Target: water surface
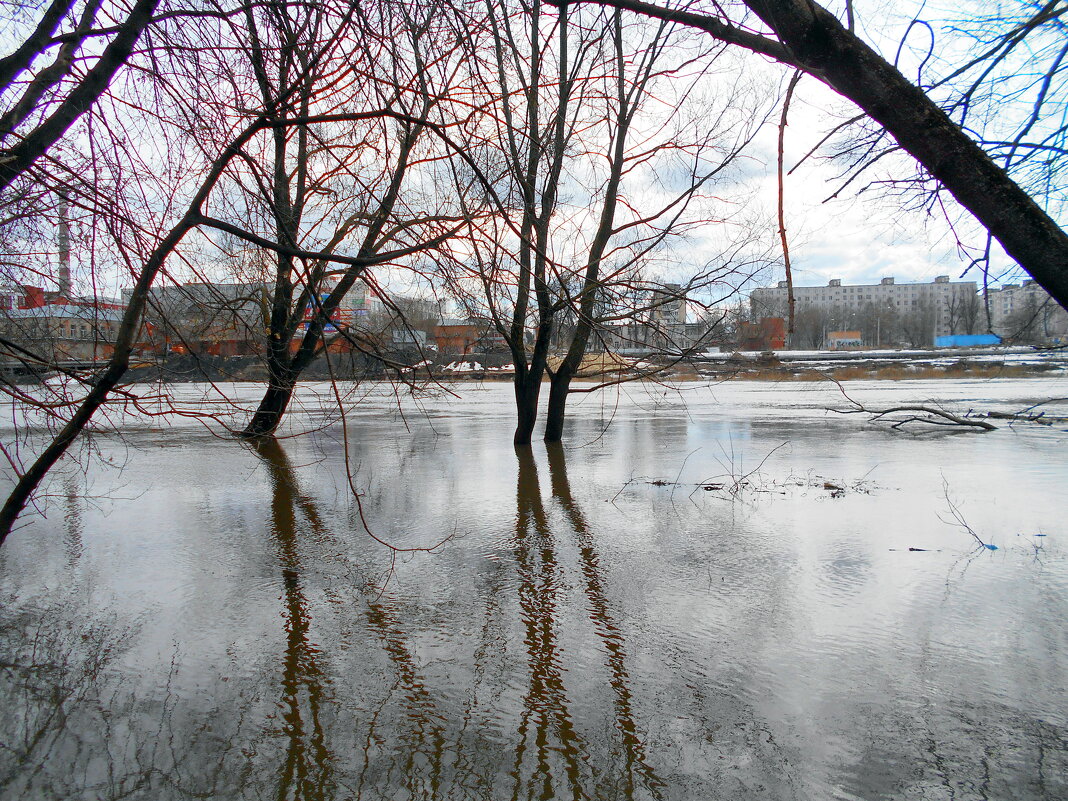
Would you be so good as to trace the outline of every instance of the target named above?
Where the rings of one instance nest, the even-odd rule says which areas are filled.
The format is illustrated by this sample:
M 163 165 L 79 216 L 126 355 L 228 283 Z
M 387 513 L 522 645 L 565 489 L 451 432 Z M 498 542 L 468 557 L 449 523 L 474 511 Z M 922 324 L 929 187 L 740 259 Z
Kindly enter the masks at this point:
M 399 400 L 385 388 L 362 387 L 347 399 L 342 420 L 327 386 L 307 386 L 283 440 L 251 448 L 192 418 L 114 417 L 122 430 L 94 435 L 93 452 L 52 475 L 43 510 L 0 551 L 0 796 L 5 798 L 594 799 L 1060 799 L 1068 796 L 1068 580 L 1062 496 L 1068 473 L 1065 426 L 1003 426 L 990 434 L 894 431 L 823 410 L 845 405 L 836 390 L 813 384 L 733 383 L 675 393 L 652 386 L 574 399 L 565 448 L 512 448 L 510 386 L 460 384 L 458 395 Z M 936 399 L 956 409 L 1015 409 L 1068 393 L 1065 379 L 850 383 L 849 393 L 871 404 Z M 195 410 L 214 389 L 178 387 L 180 402 Z M 224 385 L 237 402 L 255 402 L 255 385 Z M 239 424 L 240 410 L 212 402 Z

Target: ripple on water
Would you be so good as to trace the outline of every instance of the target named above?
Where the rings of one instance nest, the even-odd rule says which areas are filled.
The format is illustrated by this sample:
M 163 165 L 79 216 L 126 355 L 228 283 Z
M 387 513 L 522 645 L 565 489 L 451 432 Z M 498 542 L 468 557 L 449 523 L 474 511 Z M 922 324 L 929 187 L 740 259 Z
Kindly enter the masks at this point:
M 598 405 L 577 404 L 573 428 L 583 446 L 521 459 L 509 439 L 508 388 L 487 388 L 459 407 L 428 401 L 433 421 L 392 422 L 393 398 L 381 392 L 350 421 L 350 464 L 360 464 L 361 505 L 371 529 L 404 544 L 424 545 L 440 532 L 459 534 L 432 553 L 394 554 L 364 535 L 347 488 L 338 432 L 281 442 L 285 459 L 266 460 L 247 449 L 179 429 L 151 432 L 151 443 L 176 446 L 124 452 L 125 483 L 149 486 L 132 502 L 109 471 L 94 463 L 94 487 L 114 500 L 66 509 L 17 533 L 0 553 L 5 591 L 37 604 L 26 619 L 69 622 L 76 635 L 52 656 L 93 656 L 81 633 L 130 632 L 108 667 L 121 681 L 146 688 L 136 702 L 107 709 L 110 725 L 144 732 L 143 745 L 158 743 L 160 727 L 143 727 L 139 718 L 168 715 L 167 744 L 183 748 L 207 731 L 226 732 L 183 764 L 212 764 L 226 780 L 262 779 L 246 796 L 282 795 L 271 783 L 289 764 L 371 797 L 499 797 L 513 794 L 664 799 L 911 798 L 1065 798 L 1068 773 L 1068 566 L 1058 544 L 1064 533 L 1058 494 L 1067 474 L 1061 438 L 1008 431 L 982 439 L 905 437 L 819 416 L 827 397 L 813 392 L 799 413 L 795 389 L 763 384 L 759 410 L 745 387 L 728 386 L 684 409 L 676 397 L 623 399 L 612 426 Z M 893 491 L 828 500 L 815 493 L 741 493 L 728 499 L 628 481 L 633 475 L 675 481 L 687 457 L 698 478 L 725 453 L 752 467 L 787 440 L 763 466 L 767 485 L 786 475 L 874 476 Z M 170 776 L 151 748 L 107 750 L 84 724 L 101 716 L 74 714 L 48 765 L 27 765 L 27 777 L 48 769 L 99 784 L 108 778 L 69 755 L 83 753 L 95 764 Z M 972 554 L 966 533 L 946 523 L 942 473 L 973 526 L 1000 548 Z M 35 642 L 5 608 L 4 648 Z M 85 695 L 91 713 L 115 697 L 110 683 Z M 884 400 L 916 388 L 862 386 Z M 1015 532 L 1049 534 L 1041 553 Z M 971 383 L 965 396 L 978 398 L 986 385 Z

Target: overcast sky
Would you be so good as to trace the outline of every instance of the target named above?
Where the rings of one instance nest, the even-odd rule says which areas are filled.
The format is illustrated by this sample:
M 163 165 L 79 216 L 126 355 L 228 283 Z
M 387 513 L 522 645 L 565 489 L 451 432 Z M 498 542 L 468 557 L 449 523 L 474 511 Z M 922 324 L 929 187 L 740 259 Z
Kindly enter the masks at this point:
M 872 190 L 857 194 L 868 180 L 880 177 L 875 171 L 849 186 L 835 199 L 827 200 L 841 188 L 842 165 L 830 161 L 826 146 L 786 178 L 786 221 L 796 284 L 806 286 L 821 285 L 836 277 L 846 283 L 877 283 L 882 277 L 893 276 L 898 282 L 929 281 L 942 274 L 959 281 L 977 251 L 967 252 L 958 247 L 957 235 L 966 246 L 978 249 L 986 242 L 981 229 L 955 207 L 946 211 L 959 224 L 954 233 L 943 216 L 904 210 L 901 203 Z M 792 104 L 786 142 L 786 167 L 795 165 L 836 123 L 857 113 L 855 107 L 807 75 L 800 82 Z M 776 125 L 767 125 L 749 151 L 740 196 L 753 199 L 753 225 L 764 229 L 765 243 L 774 237 L 776 194 Z M 855 0 L 859 34 L 891 60 L 913 11 L 921 5 L 915 0 Z M 734 83 L 764 71 L 772 83 L 783 87 L 790 72 L 753 54 L 732 53 L 742 68 L 719 77 Z M 682 259 L 698 266 L 717 252 L 716 242 L 724 233 L 711 225 L 708 231 L 690 238 L 691 253 Z M 965 10 L 954 9 L 952 0 L 927 0 L 924 12 L 932 19 L 988 5 L 988 0 L 970 0 Z M 927 49 L 922 29 L 909 38 L 917 50 L 903 49 L 901 62 L 910 76 Z M 937 53 L 947 61 L 959 61 L 969 51 L 944 37 L 936 21 Z M 884 165 L 884 174 L 909 173 L 914 166 L 905 156 Z M 785 277 L 781 264 L 752 285 L 769 285 Z M 995 256 L 995 277 L 1010 269 L 1011 262 L 999 251 Z M 964 278 L 981 282 L 981 272 L 972 269 Z M 1020 272 L 1009 270 L 1004 279 L 1019 280 Z M 833 10 L 836 0 L 823 0 Z M 940 2 L 949 10 L 938 11 Z
M 842 165 L 831 162 L 826 147 L 786 179 L 786 220 L 795 282 L 799 285 L 821 285 L 836 277 L 847 283 L 877 283 L 881 277 L 894 276 L 899 281 L 928 281 L 941 274 L 959 280 L 975 253 L 962 252 L 945 216 L 905 211 L 900 203 L 872 190 L 857 194 L 867 181 L 859 179 L 834 200 L 826 200 L 840 188 Z M 792 104 L 785 148 L 787 170 L 799 161 L 836 123 L 857 113 L 856 107 L 807 75 L 799 85 Z M 861 0 L 855 4 L 861 36 L 892 61 L 901 35 L 911 18 L 910 10 L 920 5 L 909 0 Z M 754 158 L 766 165 L 763 175 L 752 183 L 770 210 L 776 208 L 776 128 L 771 124 L 760 139 Z M 981 228 L 954 206 L 947 208 L 948 216 L 956 221 L 956 234 L 966 246 L 981 248 L 986 242 Z M 900 62 L 912 69 L 926 53 L 928 40 L 924 31 L 916 28 L 910 38 L 917 51 L 903 50 Z M 996 245 L 991 279 L 1002 274 L 1005 281 L 1020 280 L 1021 273 Z M 927 2 L 924 14 L 933 21 L 944 15 L 969 13 L 959 8 L 939 11 L 937 2 Z M 938 55 L 947 55 L 951 42 L 935 24 Z M 895 163 L 887 163 L 883 174 L 913 167 L 904 156 Z M 954 58 L 970 52 L 971 42 L 957 43 Z M 983 282 L 980 270 L 972 269 L 963 279 Z M 784 278 L 781 265 L 762 285 Z M 969 8 L 982 7 L 982 0 L 976 0 Z M 784 78 L 787 70 L 774 67 Z

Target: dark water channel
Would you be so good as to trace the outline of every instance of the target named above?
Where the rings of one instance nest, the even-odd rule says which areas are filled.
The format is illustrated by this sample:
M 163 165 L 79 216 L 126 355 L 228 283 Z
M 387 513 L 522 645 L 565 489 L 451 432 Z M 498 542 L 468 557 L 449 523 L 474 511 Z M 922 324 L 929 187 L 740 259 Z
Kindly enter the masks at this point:
M 127 419 L 121 435 L 100 434 L 87 473 L 72 464 L 52 477 L 44 510 L 0 551 L 0 795 L 3 799 L 1063 799 L 1068 797 L 1068 531 L 1064 515 L 1068 433 L 1056 427 L 1003 428 L 989 434 L 901 434 L 823 412 L 833 398 L 820 388 L 736 384 L 679 395 L 636 390 L 576 404 L 567 448 L 512 449 L 508 386 L 463 387 L 463 396 L 404 403 L 373 391 L 335 421 L 329 394 L 309 390 L 291 425 L 311 433 L 252 448 L 222 437 L 193 420 Z M 955 403 L 1008 410 L 1041 396 L 1068 396 L 1068 381 L 870 383 L 868 399 L 939 394 Z M 996 550 L 979 547 L 962 521 Z

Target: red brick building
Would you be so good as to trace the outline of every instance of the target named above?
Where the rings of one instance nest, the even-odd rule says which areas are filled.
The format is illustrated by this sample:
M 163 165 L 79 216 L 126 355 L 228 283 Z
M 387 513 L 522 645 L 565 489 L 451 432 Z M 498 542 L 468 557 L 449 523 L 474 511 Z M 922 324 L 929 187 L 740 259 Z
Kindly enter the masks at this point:
M 786 336 L 785 331 L 785 320 L 780 317 L 764 317 L 757 323 L 741 322 L 739 336 L 739 349 L 743 351 L 758 351 L 781 350 L 785 349 Z

